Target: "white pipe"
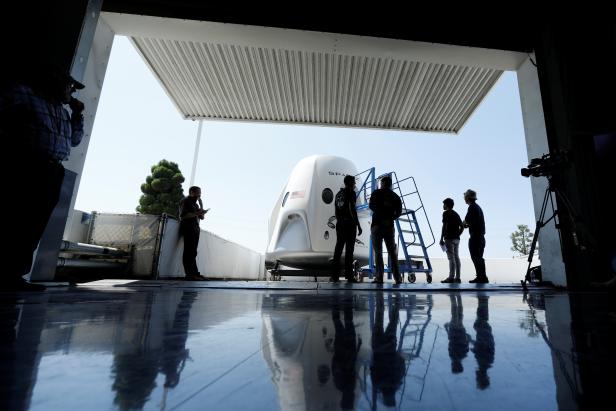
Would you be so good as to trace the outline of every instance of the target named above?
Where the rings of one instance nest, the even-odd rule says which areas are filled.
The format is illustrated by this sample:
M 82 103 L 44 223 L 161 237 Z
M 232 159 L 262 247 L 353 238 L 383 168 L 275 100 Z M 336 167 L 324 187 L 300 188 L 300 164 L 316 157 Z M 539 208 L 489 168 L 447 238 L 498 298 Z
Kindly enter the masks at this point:
M 78 243 L 62 240 L 60 251 L 71 252 L 77 254 L 93 254 L 116 255 L 121 255 L 125 254 L 123 251 L 116 248 L 100 246 L 91 244 L 83 243 Z
M 196 141 L 194 154 L 191 174 L 190 179 L 190 186 L 194 186 L 195 177 L 198 157 L 201 138 L 202 130 L 203 120 L 199 120 L 199 122 Z
M 57 267 L 70 267 L 93 268 L 123 268 L 127 265 L 123 263 L 104 261 L 91 260 L 69 259 L 59 257 L 57 263 Z

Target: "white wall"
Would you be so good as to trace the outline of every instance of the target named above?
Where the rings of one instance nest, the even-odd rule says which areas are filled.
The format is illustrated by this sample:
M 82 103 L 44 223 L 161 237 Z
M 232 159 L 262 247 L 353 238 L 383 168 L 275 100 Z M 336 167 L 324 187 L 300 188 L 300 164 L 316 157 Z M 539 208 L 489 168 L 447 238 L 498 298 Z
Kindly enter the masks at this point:
M 486 273 L 491 283 L 519 283 L 519 281 L 524 279 L 528 263 L 526 259 L 516 258 L 490 258 L 485 259 L 486 265 Z M 431 261 L 433 268 L 433 282 L 436 283 L 448 277 L 449 267 L 447 257 L 441 258 L 432 258 Z M 467 282 L 475 277 L 475 270 L 471 258 L 461 258 L 461 278 L 462 282 Z M 417 282 L 425 282 L 425 276 L 421 274 L 417 274 Z M 539 261 L 535 261 L 532 266 L 539 265 Z
M 261 254 L 215 235 L 205 230 L 201 230 L 197 259 L 197 266 L 203 276 L 217 279 L 252 280 L 264 279 L 264 260 Z M 186 276 L 182 264 L 183 240 L 179 235 L 179 224 L 177 220 L 169 219 L 165 227 L 159 260 L 158 278 L 182 277 Z
M 547 137 L 537 70 L 528 58 L 517 71 L 518 83 L 528 156 L 529 161 L 549 152 Z M 541 262 L 543 279 L 560 286 L 566 286 L 566 274 L 558 234 L 553 222 L 541 228 L 539 242 L 541 249 Z M 530 177 L 530 182 L 532 189 L 535 216 L 539 217 L 548 180 L 544 177 Z M 547 219 L 552 215 L 552 210 L 548 206 Z
M 63 240 L 74 242 L 78 242 L 87 243 L 87 235 L 91 218 L 91 214 L 78 210 L 73 210 L 70 214 L 65 229 Z

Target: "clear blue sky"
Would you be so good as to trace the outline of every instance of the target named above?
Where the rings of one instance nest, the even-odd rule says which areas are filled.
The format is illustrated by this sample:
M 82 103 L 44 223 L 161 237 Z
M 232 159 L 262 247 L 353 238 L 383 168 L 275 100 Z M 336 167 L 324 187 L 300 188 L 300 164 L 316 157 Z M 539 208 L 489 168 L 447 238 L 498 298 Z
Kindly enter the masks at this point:
M 435 232 L 440 229 L 443 198 L 452 197 L 456 202 L 456 209 L 463 217 L 466 210 L 461 194 L 468 188 L 476 190 L 486 218 L 486 257 L 511 257 L 509 236 L 518 223 L 534 226 L 530 181 L 520 176 L 520 169 L 527 161 L 516 74 L 507 71 L 502 77 L 458 135 L 365 129 L 238 122 L 205 121 L 195 183 L 203 188 L 205 207 L 212 208 L 202 227 L 216 234 L 260 252 L 265 250 L 267 239 L 267 222 L 272 208 L 293 167 L 300 159 L 313 154 L 330 154 L 349 158 L 362 170 L 374 166 L 381 172 L 392 170 L 403 176 L 415 176 Z M 183 119 L 127 38 L 116 37 L 113 46 L 75 208 L 86 211 L 134 213 L 140 196 L 140 187 L 153 165 L 163 158 L 178 163 L 187 180 L 184 189 L 188 187 L 198 122 Z M 435 246 L 430 255 L 441 257 L 445 255 Z M 469 256 L 466 247 L 461 247 L 461 256 Z

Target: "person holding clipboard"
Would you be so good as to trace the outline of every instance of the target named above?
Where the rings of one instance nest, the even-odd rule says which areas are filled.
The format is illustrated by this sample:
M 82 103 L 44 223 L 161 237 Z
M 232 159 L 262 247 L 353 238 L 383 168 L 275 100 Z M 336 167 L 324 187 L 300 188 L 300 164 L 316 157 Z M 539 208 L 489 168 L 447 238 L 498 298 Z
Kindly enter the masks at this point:
M 199 221 L 204 219 L 204 215 L 210 210 L 208 209 L 204 210 L 201 198 L 201 187 L 193 186 L 189 188 L 189 195 L 181 200 L 179 207 L 180 229 L 180 235 L 184 238 L 183 263 L 185 274 L 185 279 L 189 281 L 202 281 L 207 280 L 200 273 L 197 266 L 196 259 L 200 233 Z

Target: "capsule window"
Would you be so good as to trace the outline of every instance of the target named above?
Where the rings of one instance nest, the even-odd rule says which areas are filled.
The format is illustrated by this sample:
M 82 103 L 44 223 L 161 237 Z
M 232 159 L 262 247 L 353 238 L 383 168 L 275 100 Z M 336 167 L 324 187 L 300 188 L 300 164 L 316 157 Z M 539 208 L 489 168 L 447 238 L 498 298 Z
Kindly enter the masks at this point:
M 334 197 L 333 192 L 330 188 L 325 188 L 322 193 L 322 199 L 326 204 L 330 204 L 332 202 Z
M 282 207 L 284 207 L 288 198 L 289 194 L 289 192 L 287 192 L 284 197 L 282 203 Z

